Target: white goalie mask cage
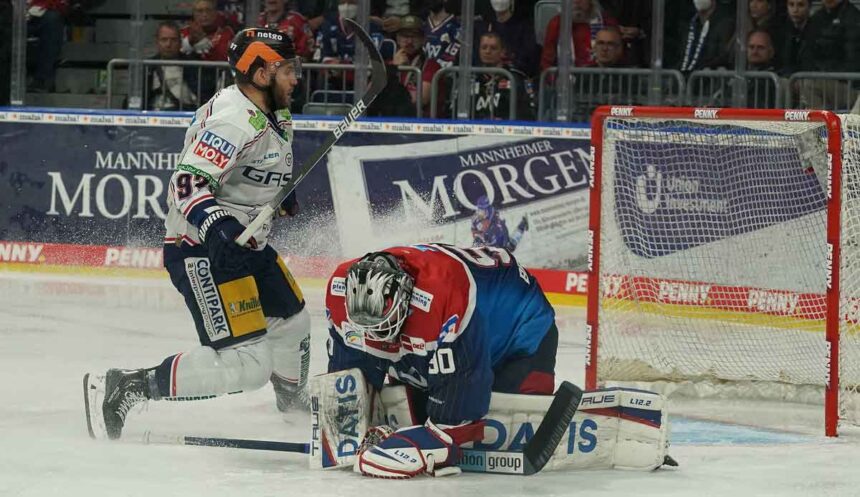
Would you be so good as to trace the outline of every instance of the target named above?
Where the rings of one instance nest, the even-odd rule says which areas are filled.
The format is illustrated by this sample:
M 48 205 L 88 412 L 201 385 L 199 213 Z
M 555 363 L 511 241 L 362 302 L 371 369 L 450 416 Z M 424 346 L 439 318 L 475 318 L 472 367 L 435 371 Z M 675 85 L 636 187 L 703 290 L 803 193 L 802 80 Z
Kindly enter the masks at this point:
M 384 252 L 375 252 L 365 256 L 349 268 L 346 281 L 346 312 L 348 321 L 356 331 L 361 331 L 365 336 L 376 340 L 389 341 L 398 334 L 408 314 L 414 283 L 413 277 L 403 270 L 395 257 L 391 254 Z

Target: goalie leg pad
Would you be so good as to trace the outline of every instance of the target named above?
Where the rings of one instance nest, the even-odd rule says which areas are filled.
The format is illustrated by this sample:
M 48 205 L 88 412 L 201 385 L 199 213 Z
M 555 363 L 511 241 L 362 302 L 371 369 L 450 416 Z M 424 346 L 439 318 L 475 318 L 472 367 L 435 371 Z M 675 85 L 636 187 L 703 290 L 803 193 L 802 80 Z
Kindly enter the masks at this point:
M 368 427 L 383 424 L 378 398 L 371 385 L 367 384 L 361 371 L 355 368 L 353 369 L 315 376 L 309 382 L 311 401 L 311 418 L 312 428 L 310 448 L 310 467 L 326 469 L 344 467 L 352 467 L 356 460 L 356 456 Z
M 547 469 L 583 470 L 588 469 L 623 469 L 652 470 L 662 465 L 668 450 L 668 428 L 665 397 L 653 392 L 617 388 L 585 392 L 579 408 L 554 455 L 548 464 Z M 486 423 L 484 439 L 473 447 L 488 450 L 521 450 L 534 434 L 551 401 L 552 397 L 493 393 Z

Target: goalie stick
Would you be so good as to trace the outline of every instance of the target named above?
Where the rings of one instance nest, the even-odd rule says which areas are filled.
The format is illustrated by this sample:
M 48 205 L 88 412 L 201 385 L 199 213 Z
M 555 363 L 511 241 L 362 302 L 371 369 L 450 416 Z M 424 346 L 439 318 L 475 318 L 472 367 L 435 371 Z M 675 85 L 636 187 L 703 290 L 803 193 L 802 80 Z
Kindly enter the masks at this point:
M 299 170 L 271 201 L 264 206 L 256 218 L 252 220 L 236 240 L 239 245 L 245 245 L 252 235 L 274 216 L 281 204 L 316 165 L 330 150 L 337 141 L 367 108 L 386 86 L 387 80 L 385 64 L 378 50 L 369 36 L 356 22 L 350 19 L 343 19 L 345 23 L 350 24 L 354 32 L 366 49 L 370 57 L 371 69 L 371 80 L 370 85 L 365 94 L 358 100 L 325 140 L 302 164 Z
M 494 451 L 478 449 L 462 449 L 463 453 L 458 465 L 463 471 L 485 473 L 531 475 L 541 471 L 555 451 L 570 423 L 579 405 L 582 395 L 582 390 L 570 382 L 564 381 L 556 392 L 551 404 L 534 435 L 525 446 L 522 452 L 516 451 Z M 309 444 L 301 443 L 209 437 L 179 436 L 162 435 L 146 432 L 141 441 L 146 444 L 188 445 L 301 453 L 309 453 Z

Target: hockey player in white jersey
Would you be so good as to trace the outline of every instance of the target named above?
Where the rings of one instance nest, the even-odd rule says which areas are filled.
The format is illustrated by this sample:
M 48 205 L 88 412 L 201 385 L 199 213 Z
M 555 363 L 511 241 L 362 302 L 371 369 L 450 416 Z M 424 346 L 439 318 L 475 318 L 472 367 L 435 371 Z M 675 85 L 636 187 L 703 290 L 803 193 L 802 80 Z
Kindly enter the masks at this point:
M 132 370 L 110 368 L 104 375 L 90 374 L 83 377 L 88 428 L 92 437 L 119 439 L 130 407 L 149 399 L 189 400 L 257 389 L 272 381 L 279 410 L 306 406 L 305 386 L 309 359 L 310 320 L 301 291 L 281 258 L 267 243 L 271 222 L 263 226 L 244 247 L 234 241 L 247 225 L 293 175 L 293 131 L 289 107 L 291 95 L 301 75 L 300 60 L 289 37 L 272 29 L 245 29 L 236 35 L 229 48 L 229 62 L 237 83 L 222 90 L 197 111 L 185 136 L 184 147 L 169 186 L 164 261 L 174 287 L 182 294 L 193 317 L 201 346 L 170 356 L 153 368 Z M 299 207 L 293 194 L 282 203 L 281 214 L 293 216 Z

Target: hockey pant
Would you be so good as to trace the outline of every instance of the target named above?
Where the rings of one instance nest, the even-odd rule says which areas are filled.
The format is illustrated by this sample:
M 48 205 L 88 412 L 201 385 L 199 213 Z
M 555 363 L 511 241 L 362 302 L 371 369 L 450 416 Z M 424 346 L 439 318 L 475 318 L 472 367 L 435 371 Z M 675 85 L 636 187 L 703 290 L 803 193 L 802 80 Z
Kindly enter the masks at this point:
M 201 345 L 189 351 L 168 357 L 157 367 L 156 378 L 161 398 L 203 398 L 241 391 L 255 390 L 266 384 L 273 373 L 291 382 L 303 384 L 306 379 L 309 356 L 310 320 L 301 291 L 288 269 L 275 250 L 268 246 L 260 251 L 248 251 L 245 265 L 241 269 L 230 271 L 211 266 L 205 254 L 165 262 L 172 282 L 183 296 L 194 321 Z

